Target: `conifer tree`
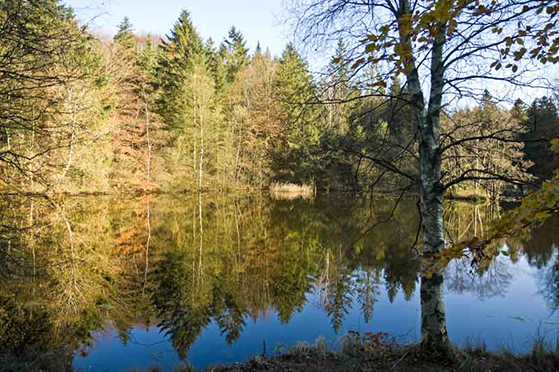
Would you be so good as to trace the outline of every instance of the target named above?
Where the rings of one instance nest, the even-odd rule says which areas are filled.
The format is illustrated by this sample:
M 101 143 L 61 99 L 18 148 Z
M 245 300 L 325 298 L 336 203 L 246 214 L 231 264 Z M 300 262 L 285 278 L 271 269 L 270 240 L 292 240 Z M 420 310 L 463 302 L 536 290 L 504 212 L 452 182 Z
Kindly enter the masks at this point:
M 220 48 L 222 53 L 226 70 L 227 81 L 230 85 L 235 79 L 240 70 L 249 62 L 248 53 L 248 49 L 246 46 L 246 42 L 242 33 L 233 26 L 229 31 L 228 36 L 224 41 L 224 48 Z
M 316 146 L 320 143 L 321 127 L 320 111 L 317 106 L 311 104 L 317 101 L 316 90 L 307 65 L 295 48 L 294 44 L 288 44 L 279 61 L 274 83 L 274 97 L 279 102 L 277 114 L 283 128 L 274 162 L 278 178 L 298 183 L 311 182 L 317 165 L 314 158 L 316 154 Z
M 122 21 L 118 26 L 118 30 L 114 37 L 114 41 L 116 42 L 126 49 L 131 49 L 135 48 L 136 44 L 134 38 L 133 27 L 128 17 L 124 17 Z
M 162 117 L 165 124 L 169 129 L 178 128 L 184 123 L 185 108 L 182 86 L 192 66 L 192 56 L 199 55 L 203 52 L 204 48 L 202 39 L 196 30 L 190 18 L 190 12 L 183 11 L 167 38 L 161 45 L 161 51 L 157 69 L 158 82 L 160 93 L 157 104 L 158 108 L 158 112 Z

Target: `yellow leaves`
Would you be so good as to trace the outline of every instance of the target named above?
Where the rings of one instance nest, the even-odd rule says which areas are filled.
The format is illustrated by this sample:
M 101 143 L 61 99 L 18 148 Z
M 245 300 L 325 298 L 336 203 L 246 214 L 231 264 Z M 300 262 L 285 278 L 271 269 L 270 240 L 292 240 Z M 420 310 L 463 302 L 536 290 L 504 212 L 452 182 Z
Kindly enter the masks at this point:
M 366 53 L 372 53 L 376 51 L 380 50 L 380 46 L 378 44 L 374 43 L 368 43 L 370 44 L 366 44 L 365 49 Z
M 523 47 L 519 50 L 513 53 L 514 59 L 514 61 L 518 61 L 522 59 L 523 55 L 524 56 L 527 51 L 527 49 Z
M 554 138 L 556 139 L 551 140 L 551 148 L 553 152 L 559 153 L 559 138 Z
M 548 6 L 546 9 L 546 13 L 549 15 L 554 15 L 558 13 L 559 11 L 559 6 Z
M 375 85 L 379 86 L 381 88 L 385 88 L 387 87 L 387 83 L 384 81 L 377 81 Z
M 513 73 L 516 73 L 518 69 L 518 66 L 514 64 L 510 63 L 506 65 L 505 68 L 510 69 L 511 69 Z
M 429 35 L 432 37 L 435 37 L 436 35 L 436 28 L 434 25 L 428 28 Z
M 441 0 L 443 1 L 438 1 L 436 2 L 435 15 L 437 19 L 443 19 L 447 15 L 449 11 L 453 6 L 453 1 L 449 0 Z
M 398 44 L 396 44 L 394 48 L 394 51 L 396 55 L 400 56 L 404 55 L 404 48 L 402 44 L 400 43 Z
M 406 37 L 407 36 L 412 32 L 412 21 L 411 23 L 412 15 L 409 13 L 402 15 L 399 19 L 399 30 L 402 36 Z
M 453 259 L 468 256 L 472 258 L 472 265 L 479 267 L 484 267 L 495 257 L 500 254 L 508 255 L 499 249 L 500 245 L 494 245 L 498 240 L 512 236 L 519 237 L 525 236 L 533 227 L 541 226 L 550 216 L 559 211 L 559 170 L 556 170 L 551 180 L 544 183 L 540 189 L 527 195 L 522 201 L 520 205 L 504 214 L 498 219 L 491 222 L 488 228 L 488 232 L 484 238 L 475 237 L 469 240 L 460 242 L 449 247 L 436 256 L 433 262 L 428 262 L 429 268 L 428 273 L 433 273 L 443 268 Z M 559 138 L 551 140 L 551 149 L 559 154 Z
M 544 211 L 546 212 L 542 212 L 536 213 L 535 217 L 534 215 L 534 220 L 538 220 L 543 221 L 550 217 L 551 215 L 552 214 L 548 212 L 550 211 Z
M 447 35 L 452 35 L 457 28 L 458 27 L 458 23 L 455 19 L 451 19 L 449 22 L 447 29 Z

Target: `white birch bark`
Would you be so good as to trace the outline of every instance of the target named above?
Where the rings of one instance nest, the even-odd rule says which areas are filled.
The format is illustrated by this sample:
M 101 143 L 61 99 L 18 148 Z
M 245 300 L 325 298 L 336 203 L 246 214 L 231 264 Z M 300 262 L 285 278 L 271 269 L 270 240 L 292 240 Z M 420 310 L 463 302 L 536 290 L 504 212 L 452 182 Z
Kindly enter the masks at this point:
M 429 100 L 427 109 L 418 72 L 412 54 L 406 62 L 410 68 L 410 72 L 407 78 L 410 89 L 412 104 L 418 125 L 419 141 L 419 179 L 421 214 L 424 234 L 423 257 L 426 261 L 444 249 L 443 190 L 441 182 L 441 150 L 439 142 L 440 130 L 440 115 L 444 82 L 443 50 L 445 41 L 446 23 L 437 23 L 436 28 L 436 34 L 431 53 L 431 83 Z M 422 348 L 426 351 L 441 352 L 445 353 L 450 352 L 450 344 L 447 333 L 444 299 L 444 279 L 441 271 L 427 275 L 427 271 L 424 266 L 421 276 L 421 321 Z M 400 0 L 400 15 L 411 14 L 411 10 L 409 0 Z M 400 26 L 400 40 L 403 45 L 409 45 L 411 51 L 411 41 Z

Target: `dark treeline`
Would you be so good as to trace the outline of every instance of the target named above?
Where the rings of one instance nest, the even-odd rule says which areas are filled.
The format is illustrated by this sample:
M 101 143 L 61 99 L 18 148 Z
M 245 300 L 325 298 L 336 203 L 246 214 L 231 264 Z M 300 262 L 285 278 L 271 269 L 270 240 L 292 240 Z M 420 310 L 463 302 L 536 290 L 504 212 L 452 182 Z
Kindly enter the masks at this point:
M 56 0 L 29 1 L 7 0 L 0 5 L 0 158 L 0 178 L 4 192 L 125 192 L 145 190 L 262 189 L 276 183 L 310 185 L 320 189 L 367 191 L 374 185 L 391 191 L 408 187 L 408 180 L 417 177 L 417 135 L 407 91 L 397 79 L 373 88 L 366 84 L 375 74 L 374 68 L 363 71 L 353 69 L 344 43 L 340 41 L 322 80 L 313 77 L 306 62 L 291 43 L 278 58 L 260 48 L 250 52 L 241 32 L 233 27 L 221 44 L 201 38 L 187 10 L 182 12 L 166 37 L 137 35 L 128 19 L 123 20 L 114 38 L 96 37 L 77 24 L 72 10 Z M 448 113 L 442 122 L 444 145 L 449 147 L 443 162 L 444 174 L 451 179 L 506 169 L 511 179 L 526 183 L 548 179 L 559 160 L 547 148 L 544 140 L 559 136 L 559 119 L 554 98 L 542 97 L 527 105 L 519 101 L 510 111 L 495 103 L 488 91 L 481 103 Z M 510 179 L 464 181 L 450 191 L 460 196 L 472 192 L 494 196 L 503 194 Z M 496 147 L 494 137 L 501 139 Z

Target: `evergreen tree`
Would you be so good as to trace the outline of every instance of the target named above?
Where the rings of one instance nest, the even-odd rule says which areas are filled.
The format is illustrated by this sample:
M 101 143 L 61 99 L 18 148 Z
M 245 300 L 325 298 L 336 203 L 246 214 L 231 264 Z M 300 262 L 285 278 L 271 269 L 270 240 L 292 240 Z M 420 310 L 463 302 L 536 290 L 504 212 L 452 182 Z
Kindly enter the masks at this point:
M 527 110 L 525 119 L 522 123 L 526 131 L 518 137 L 525 142 L 524 150 L 526 158 L 534 164 L 530 169 L 530 172 L 537 177 L 540 183 L 551 178 L 554 170 L 559 164 L 559 157 L 550 149 L 549 142 L 551 139 L 559 137 L 559 116 L 556 104 L 549 97 L 542 97 L 534 100 L 532 104 Z
M 274 83 L 274 96 L 279 102 L 279 109 L 278 116 L 283 128 L 276 151 L 274 163 L 277 178 L 298 183 L 312 182 L 317 170 L 318 165 L 315 160 L 318 155 L 317 146 L 320 142 L 322 120 L 320 119 L 321 113 L 317 105 L 311 105 L 317 101 L 315 86 L 307 65 L 295 48 L 294 44 L 288 44 L 279 61 Z
M 136 44 L 134 38 L 133 27 L 128 17 L 124 17 L 122 21 L 118 26 L 118 30 L 113 39 L 120 45 L 125 49 L 129 50 L 135 48 Z
M 332 58 L 328 67 L 329 73 L 329 80 L 326 89 L 326 99 L 329 103 L 326 110 L 328 125 L 331 128 L 335 128 L 338 134 L 342 135 L 347 131 L 350 107 L 345 103 L 350 97 L 352 90 L 350 83 L 348 60 L 347 51 L 346 47 L 341 38 L 338 42 L 335 54 Z
M 222 57 L 219 51 L 216 50 L 214 46 L 213 40 L 210 38 L 205 45 L 206 54 L 208 58 L 208 61 L 211 72 L 214 79 L 215 83 L 216 92 L 221 96 L 226 94 L 225 90 L 226 86 L 227 73 L 225 65 Z
M 260 42 L 258 40 L 257 45 L 255 52 L 254 57 L 259 56 L 263 55 L 262 54 L 262 51 Z
M 525 121 L 527 117 L 527 111 L 528 109 L 526 105 L 521 99 L 517 99 L 514 103 L 512 110 L 511 108 L 511 113 L 515 119 L 516 120 L 521 123 Z
M 224 41 L 224 46 L 221 50 L 226 70 L 227 82 L 232 83 L 241 69 L 246 66 L 249 60 L 248 55 L 248 49 L 242 33 L 233 26 L 229 31 L 228 36 Z
M 192 66 L 192 57 L 195 55 L 201 55 L 204 51 L 204 47 L 202 39 L 197 32 L 190 18 L 190 14 L 186 11 L 182 11 L 181 15 L 171 31 L 171 33 L 161 45 L 157 70 L 157 82 L 160 89 L 159 98 L 157 102 L 158 112 L 163 119 L 165 125 L 170 129 L 179 128 L 183 125 L 185 112 L 186 108 L 183 93 L 183 84 Z

